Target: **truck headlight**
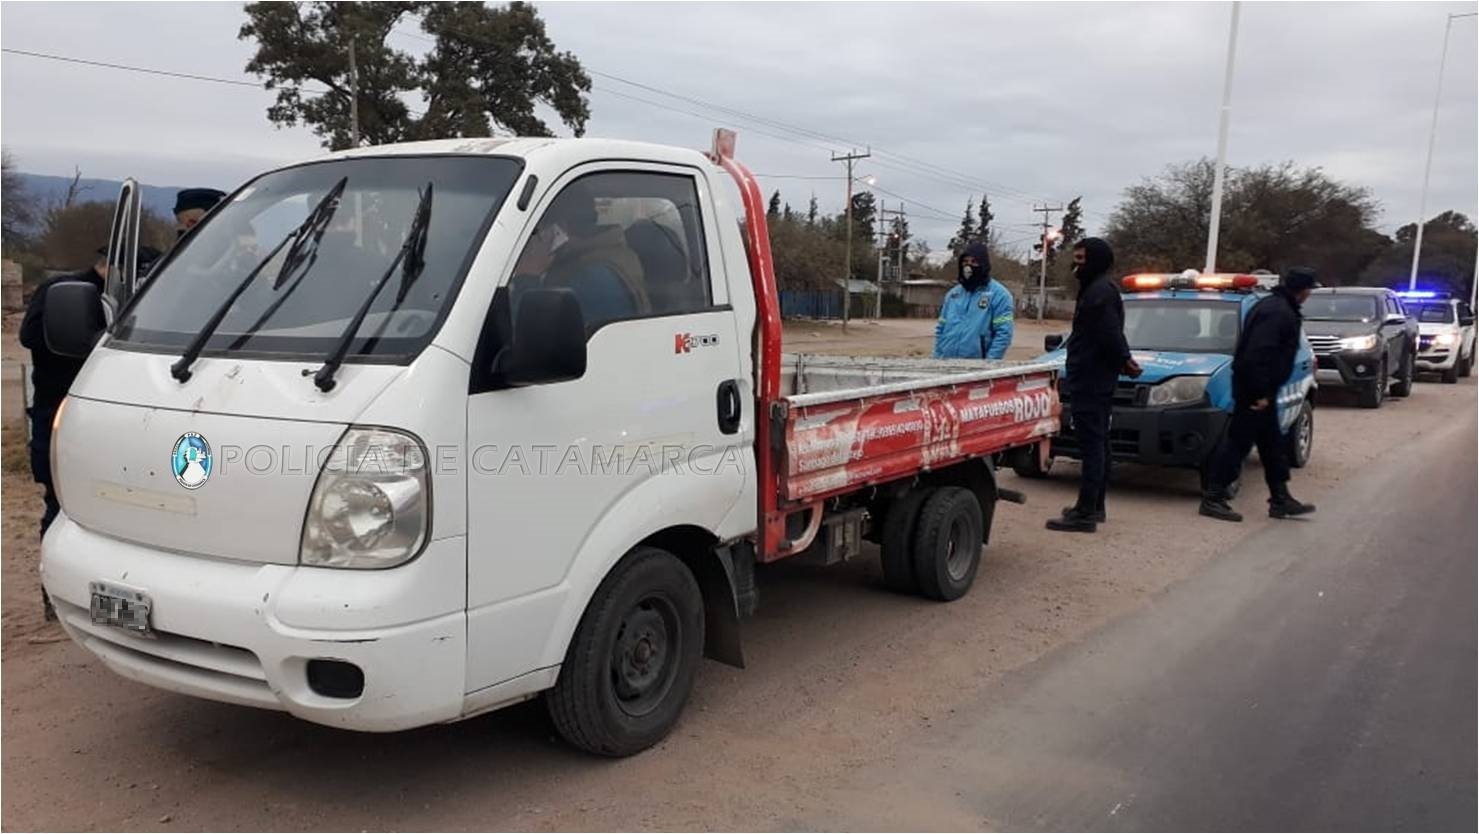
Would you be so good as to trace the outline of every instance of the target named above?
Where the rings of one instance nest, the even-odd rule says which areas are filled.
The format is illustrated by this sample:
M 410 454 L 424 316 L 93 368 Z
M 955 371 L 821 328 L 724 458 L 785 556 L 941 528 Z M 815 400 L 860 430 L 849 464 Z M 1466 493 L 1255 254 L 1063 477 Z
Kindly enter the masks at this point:
M 1150 388 L 1148 403 L 1153 406 L 1167 406 L 1199 402 L 1204 398 L 1208 380 L 1208 376 L 1181 376 L 1166 380 Z
M 1376 347 L 1377 343 L 1377 336 L 1373 334 L 1368 334 L 1363 336 L 1349 337 L 1340 339 L 1338 343 L 1342 350 L 1362 351 L 1369 350 Z
M 1436 336 L 1434 340 L 1435 344 L 1439 346 L 1450 347 L 1454 345 L 1458 342 L 1458 338 L 1456 334 L 1452 333 L 1441 333 Z
M 352 427 L 326 459 L 309 501 L 300 544 L 300 562 L 305 565 L 359 569 L 389 568 L 403 563 L 418 555 L 428 535 L 430 500 L 425 449 L 415 437 L 389 429 Z

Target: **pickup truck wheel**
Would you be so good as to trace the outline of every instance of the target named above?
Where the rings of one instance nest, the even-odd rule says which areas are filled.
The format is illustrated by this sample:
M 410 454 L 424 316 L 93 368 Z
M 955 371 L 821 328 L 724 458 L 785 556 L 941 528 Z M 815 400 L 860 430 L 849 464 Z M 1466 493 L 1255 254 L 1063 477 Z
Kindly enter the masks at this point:
M 1461 356 L 1457 362 L 1460 377 L 1467 378 L 1471 376 L 1472 370 L 1472 357 Z
M 670 552 L 651 547 L 638 547 L 622 559 L 600 586 L 580 622 L 555 685 L 546 698 L 548 711 L 560 735 L 574 746 L 599 755 L 618 757 L 633 755 L 660 741 L 673 728 L 689 697 L 701 659 L 704 640 L 704 608 L 700 590 L 690 570 Z
M 884 583 L 889 589 L 900 593 L 913 594 L 918 590 L 911 553 L 913 540 L 922 504 L 932 491 L 921 487 L 914 487 L 896 497 L 890 505 L 885 516 L 880 552 Z
M 1291 429 L 1289 437 L 1289 457 L 1290 465 L 1294 468 L 1304 468 L 1310 460 L 1312 452 L 1314 429 L 1313 410 L 1309 402 L 1305 401 Z
M 1383 360 L 1377 380 L 1360 389 L 1358 402 L 1361 407 L 1371 409 L 1380 408 L 1385 397 L 1388 381 L 1387 362 Z
M 943 487 L 930 494 L 920 511 L 913 546 L 914 573 L 922 596 L 941 601 L 952 601 L 964 595 L 970 588 L 979 566 L 983 548 L 983 520 L 978 498 L 969 490 L 958 487 Z
M 1412 351 L 1408 351 L 1403 363 L 1403 369 L 1399 373 L 1397 378 L 1391 387 L 1391 393 L 1393 397 L 1404 398 L 1410 396 L 1416 374 L 1415 365 L 1415 359 Z
M 1441 377 L 1443 384 L 1457 384 L 1460 374 L 1456 361 L 1455 366 L 1443 371 Z

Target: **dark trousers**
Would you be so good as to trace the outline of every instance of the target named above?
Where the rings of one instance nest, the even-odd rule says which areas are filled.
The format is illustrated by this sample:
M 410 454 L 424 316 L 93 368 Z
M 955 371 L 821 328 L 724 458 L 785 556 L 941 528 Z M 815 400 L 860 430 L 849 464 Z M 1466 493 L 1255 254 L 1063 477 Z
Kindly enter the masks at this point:
M 30 462 L 34 480 L 44 487 L 44 512 L 41 520 L 40 531 L 43 536 L 51 523 L 59 512 L 59 503 L 53 486 L 50 462 L 50 445 L 52 424 L 56 409 L 54 405 L 38 404 L 31 409 L 31 419 L 32 437 L 29 448 Z
M 1104 508 L 1107 489 L 1110 463 L 1109 430 L 1112 409 L 1110 396 L 1096 397 L 1076 393 L 1071 401 L 1070 407 L 1074 433 L 1078 443 L 1081 456 L 1081 479 L 1079 496 L 1076 505 L 1079 510 L 1088 513 Z
M 1290 473 L 1285 438 L 1279 427 L 1276 408 L 1272 404 L 1259 411 L 1251 410 L 1246 404 L 1238 404 L 1229 423 L 1227 433 L 1216 454 L 1211 473 L 1209 489 L 1215 496 L 1225 498 L 1227 487 L 1238 479 L 1244 459 L 1255 445 L 1258 449 L 1271 499 L 1286 495 Z

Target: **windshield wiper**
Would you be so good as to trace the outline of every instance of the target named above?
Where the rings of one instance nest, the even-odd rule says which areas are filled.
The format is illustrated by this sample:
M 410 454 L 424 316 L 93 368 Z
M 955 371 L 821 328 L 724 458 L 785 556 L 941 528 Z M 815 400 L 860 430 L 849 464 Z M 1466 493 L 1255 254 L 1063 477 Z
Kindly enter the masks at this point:
M 386 323 L 390 316 L 403 302 L 411 286 L 419 276 L 425 265 L 424 257 L 427 240 L 433 195 L 433 184 L 428 182 L 419 199 L 415 214 L 403 245 L 384 273 L 375 283 L 370 294 L 361 305 L 323 364 L 314 375 L 314 383 L 323 393 L 332 390 L 335 385 L 335 373 L 342 364 L 355 337 L 375 300 L 396 271 L 397 267 L 401 267 L 401 278 L 395 302 L 386 313 Z
M 310 237 L 316 244 L 338 206 L 340 197 L 347 184 L 347 177 L 342 177 L 315 206 L 304 221 L 271 250 L 266 257 L 259 261 L 216 310 L 192 340 L 180 358 L 171 367 L 171 375 L 182 384 L 191 378 L 190 367 L 234 304 L 267 265 L 288 245 L 293 245 L 273 287 L 274 292 L 281 285 L 289 261 L 296 267 L 306 256 L 300 248 Z

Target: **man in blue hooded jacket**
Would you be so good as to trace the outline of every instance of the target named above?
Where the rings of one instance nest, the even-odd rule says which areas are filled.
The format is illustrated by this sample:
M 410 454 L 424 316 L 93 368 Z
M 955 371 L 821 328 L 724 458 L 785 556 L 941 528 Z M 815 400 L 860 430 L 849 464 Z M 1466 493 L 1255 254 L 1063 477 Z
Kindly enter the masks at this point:
M 942 304 L 935 337 L 934 358 L 941 359 L 959 358 L 1002 359 L 1011 345 L 1014 328 L 1013 299 L 1009 291 L 999 282 L 991 280 L 989 252 L 987 244 L 977 242 L 968 246 L 958 258 L 958 285 L 947 292 Z

